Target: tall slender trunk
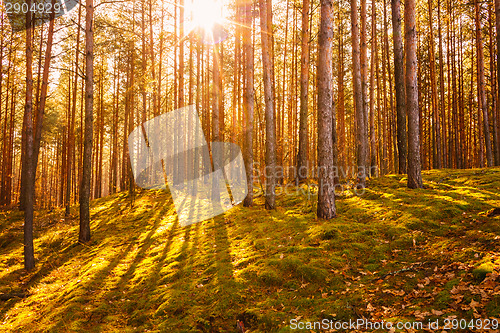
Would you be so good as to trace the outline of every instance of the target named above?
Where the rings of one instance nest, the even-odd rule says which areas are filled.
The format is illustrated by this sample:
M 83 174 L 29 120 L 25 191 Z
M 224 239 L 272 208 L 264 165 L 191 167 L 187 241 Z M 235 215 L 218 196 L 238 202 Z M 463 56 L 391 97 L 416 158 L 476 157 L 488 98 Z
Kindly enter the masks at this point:
M 254 120 L 254 50 L 252 42 L 252 3 L 245 1 L 242 8 L 243 14 L 243 25 L 242 32 L 243 46 L 244 62 L 243 66 L 244 82 L 244 89 L 243 102 L 245 121 L 244 144 L 244 157 L 246 168 L 247 185 L 248 193 L 244 200 L 244 206 L 249 207 L 253 205 L 253 142 Z
M 86 40 L 85 47 L 85 55 L 86 59 L 85 68 L 85 117 L 84 140 L 83 165 L 83 170 L 80 194 L 80 218 L 79 241 L 84 243 L 90 241 L 91 236 L 90 229 L 90 213 L 89 209 L 91 185 L 92 161 L 93 129 L 93 96 L 94 90 L 93 83 L 94 71 L 94 64 L 93 15 L 94 9 L 93 0 L 86 0 L 86 21 L 85 36 Z
M 480 15 L 480 11 L 479 0 L 475 0 L 475 19 L 476 37 L 478 76 L 478 82 L 479 98 L 481 102 L 481 106 L 483 118 L 484 130 L 484 141 L 486 152 L 487 165 L 489 167 L 493 166 L 493 157 L 492 153 L 490 133 L 489 124 L 489 118 L 487 100 L 485 90 L 484 58 L 483 46 L 481 30 Z
M 497 82 L 497 97 L 496 110 L 492 111 L 497 113 L 497 126 L 496 131 L 497 135 L 497 139 L 496 139 L 498 147 L 497 146 L 498 155 L 497 153 L 498 158 L 496 162 L 500 166 L 500 0 L 495 0 L 494 4 L 495 6 L 495 14 L 496 46 L 497 58 L 496 62 L 497 68 L 496 76 Z
M 418 67 L 416 47 L 417 37 L 415 17 L 415 0 L 406 0 L 405 7 L 405 38 L 406 60 L 406 97 L 408 120 L 408 188 L 423 188 L 421 172 L 420 141 L 418 91 L 418 80 L 417 75 L 418 71 Z
M 439 55 L 439 91 L 440 95 L 439 98 L 439 105 L 438 109 L 441 126 L 441 149 L 440 147 L 442 166 L 444 167 L 448 167 L 447 150 L 446 119 L 445 110 L 446 106 L 445 102 L 446 100 L 445 91 L 444 68 L 445 67 L 444 62 L 442 35 L 441 16 L 441 0 L 438 0 L 438 23 Z
M 27 271 L 32 270 L 35 266 L 34 256 L 33 233 L 34 193 L 35 191 L 34 184 L 34 179 L 35 167 L 33 155 L 34 154 L 33 115 L 33 85 L 32 62 L 33 58 L 32 39 L 32 32 L 33 26 L 31 13 L 29 10 L 26 14 L 26 99 L 24 117 L 24 122 L 26 131 L 25 156 L 23 168 L 26 172 L 25 194 L 24 231 L 24 266 Z M 27 0 L 28 8 L 31 6 L 31 0 Z
M 353 75 L 355 110 L 357 129 L 356 141 L 357 147 L 358 180 L 358 186 L 362 187 L 366 186 L 366 168 L 367 148 L 366 139 L 365 106 L 363 94 L 362 75 L 360 60 L 360 39 L 358 21 L 357 4 L 357 0 L 351 0 L 351 16 L 352 38 Z
M 52 52 L 54 28 L 55 13 L 51 11 L 50 16 L 49 25 L 47 39 L 47 43 L 45 53 L 43 69 L 42 82 L 39 100 L 38 102 L 35 121 L 34 150 L 33 156 L 34 160 L 34 173 L 33 177 L 37 176 L 36 175 L 36 171 L 38 163 L 38 159 L 40 148 L 43 124 L 43 121 L 47 96 L 49 79 L 50 65 L 52 57 Z M 52 5 L 55 5 L 55 0 L 52 0 Z
M 309 60 L 310 56 L 309 47 L 309 16 L 310 0 L 303 0 L 302 12 L 301 57 L 300 91 L 300 116 L 299 139 L 299 147 L 297 159 L 297 165 L 296 178 L 297 184 L 308 178 L 308 147 L 309 143 L 308 134 L 308 98 L 309 76 Z
M 365 160 L 364 169 L 364 175 L 366 178 L 369 174 L 369 145 L 369 136 L 368 129 L 369 123 L 368 112 L 369 108 L 368 93 L 368 57 L 367 34 L 367 0 L 360 0 L 360 18 L 361 27 L 360 32 L 360 61 L 361 83 L 361 91 L 363 107 L 362 106 L 363 114 L 363 130 L 361 138 L 365 153 L 364 162 Z
M 319 32 L 318 77 L 318 115 L 317 119 L 318 141 L 318 168 L 319 172 L 318 177 L 318 197 L 317 214 L 318 218 L 329 219 L 336 217 L 334 178 L 334 158 L 335 150 L 333 137 L 335 132 L 333 118 L 334 118 L 333 103 L 333 76 L 332 69 L 333 65 L 332 61 L 333 37 L 333 0 L 321 0 L 321 15 Z
M 276 161 L 276 147 L 275 124 L 274 99 L 272 90 L 273 72 L 271 60 L 271 49 L 269 37 L 271 22 L 268 22 L 267 5 L 265 0 L 259 0 L 260 4 L 261 32 L 262 54 L 262 59 L 264 78 L 265 119 L 266 133 L 266 152 L 265 156 L 266 164 L 266 196 L 265 205 L 266 209 L 275 209 Z
M 400 0 L 391 0 L 392 15 L 393 33 L 394 57 L 396 101 L 397 117 L 397 132 L 398 158 L 398 173 L 403 174 L 407 172 L 407 136 L 406 113 L 406 95 L 404 81 L 404 53 L 401 27 Z
M 339 53 L 338 72 L 338 92 L 337 107 L 338 117 L 337 126 L 338 148 L 338 155 L 339 168 L 345 172 L 346 172 L 346 163 L 347 159 L 345 118 L 345 106 L 344 75 L 345 77 L 344 68 L 344 63 L 345 59 L 343 42 L 344 44 L 343 27 L 341 17 L 340 1 L 339 3 L 338 14 L 339 29 L 338 34 Z
M 369 107 L 370 113 L 369 117 L 370 141 L 370 177 L 377 176 L 377 174 L 375 171 L 377 167 L 377 155 L 375 135 L 375 67 L 375 57 L 378 50 L 377 38 L 376 17 L 376 4 L 375 0 L 372 0 L 372 12 L 371 17 L 372 21 L 371 32 L 371 48 L 370 71 L 370 90 Z
M 433 152 L 434 150 L 433 159 L 433 167 L 438 169 L 442 168 L 441 151 L 441 145 L 440 124 L 438 104 L 438 97 L 436 77 L 436 65 L 434 47 L 434 34 L 432 12 L 432 0 L 428 0 L 429 20 L 429 31 L 430 37 L 429 41 L 430 53 L 430 65 L 431 95 L 432 114 L 433 124 L 433 133 L 434 139 Z
M 78 18 L 76 43 L 75 58 L 75 69 L 73 85 L 72 98 L 72 104 L 71 119 L 70 128 L 68 132 L 68 149 L 66 167 L 67 165 L 66 198 L 66 203 L 65 214 L 67 217 L 70 213 L 71 184 L 72 161 L 74 153 L 74 129 L 76 110 L 78 78 L 79 62 L 80 54 L 80 36 L 81 10 L 81 6 L 79 6 L 78 11 Z

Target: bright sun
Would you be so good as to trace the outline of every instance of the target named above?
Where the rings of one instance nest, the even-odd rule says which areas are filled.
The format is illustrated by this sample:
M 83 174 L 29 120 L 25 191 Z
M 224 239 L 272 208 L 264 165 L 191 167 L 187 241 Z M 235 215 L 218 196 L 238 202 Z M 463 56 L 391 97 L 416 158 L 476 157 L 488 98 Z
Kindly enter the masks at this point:
M 217 23 L 222 24 L 224 19 L 224 13 L 223 15 L 224 8 L 222 0 L 188 0 L 186 4 L 186 12 L 185 10 L 186 19 L 191 22 L 192 28 L 199 27 L 203 29 L 207 32 L 212 30 Z

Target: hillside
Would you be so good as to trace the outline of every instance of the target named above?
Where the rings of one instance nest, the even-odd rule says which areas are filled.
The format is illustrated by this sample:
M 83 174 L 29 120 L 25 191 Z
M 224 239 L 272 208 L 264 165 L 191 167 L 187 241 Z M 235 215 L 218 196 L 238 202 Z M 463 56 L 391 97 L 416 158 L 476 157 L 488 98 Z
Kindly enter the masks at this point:
M 291 319 L 347 321 L 362 318 L 390 321 L 409 321 L 452 318 L 500 318 L 500 217 L 487 216 L 489 211 L 500 206 L 500 168 L 488 169 L 427 171 L 423 173 L 425 189 L 408 190 L 404 176 L 391 175 L 371 180 L 365 195 L 361 197 L 345 194 L 337 198 L 338 218 L 328 222 L 315 219 L 315 195 L 296 194 L 278 197 L 278 209 L 271 212 L 264 210 L 261 197 L 254 208 L 238 207 L 212 220 L 182 228 L 177 223 L 171 198 L 167 193 L 156 191 L 140 191 L 133 202 L 123 193 L 92 201 L 92 242 L 87 245 L 77 244 L 78 222 L 76 206 L 70 219 L 65 219 L 62 210 L 36 212 L 35 233 L 36 270 L 27 275 L 23 269 L 22 240 L 22 213 L 17 211 L 0 211 L 0 294 L 27 293 L 25 298 L 16 297 L 0 302 L 0 332 L 193 332 L 236 332 L 236 320 L 243 321 L 248 332 L 288 332 Z

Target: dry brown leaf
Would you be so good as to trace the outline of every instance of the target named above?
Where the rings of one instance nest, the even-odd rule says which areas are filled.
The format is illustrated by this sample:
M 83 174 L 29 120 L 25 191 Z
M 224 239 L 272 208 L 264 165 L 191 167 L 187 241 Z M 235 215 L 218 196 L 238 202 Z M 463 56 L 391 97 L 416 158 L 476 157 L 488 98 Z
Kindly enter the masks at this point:
M 367 311 L 371 312 L 375 310 L 375 309 L 369 302 L 367 305 Z

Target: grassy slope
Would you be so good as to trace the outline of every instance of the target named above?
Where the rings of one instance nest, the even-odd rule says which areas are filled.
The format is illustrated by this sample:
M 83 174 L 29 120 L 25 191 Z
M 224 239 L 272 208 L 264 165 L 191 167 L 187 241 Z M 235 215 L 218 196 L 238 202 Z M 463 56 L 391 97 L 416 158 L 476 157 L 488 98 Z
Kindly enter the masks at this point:
M 409 190 L 405 188 L 406 179 L 395 175 L 373 180 L 364 196 L 343 195 L 337 200 L 338 218 L 329 222 L 316 220 L 314 196 L 294 195 L 279 197 L 277 211 L 264 211 L 261 200 L 252 208 L 238 207 L 213 220 L 183 228 L 177 224 L 170 196 L 162 192 L 144 191 L 137 197 L 133 209 L 124 193 L 97 200 L 92 203 L 92 242 L 87 245 L 76 244 L 78 218 L 63 220 L 62 211 L 38 212 L 35 227 L 36 271 L 26 276 L 22 268 L 22 214 L 18 212 L 0 212 L 0 293 L 28 291 L 29 297 L 0 302 L 0 331 L 98 332 L 103 331 L 133 332 L 146 330 L 168 332 L 197 331 L 234 332 L 236 319 L 243 320 L 252 331 L 287 331 L 289 319 L 315 320 L 324 318 L 347 320 L 362 317 L 389 320 L 412 320 L 450 317 L 500 317 L 500 278 L 495 281 L 500 265 L 500 218 L 488 218 L 484 212 L 500 205 L 500 169 L 463 171 L 447 170 L 424 172 L 424 190 Z M 485 273 L 494 270 L 484 281 Z

